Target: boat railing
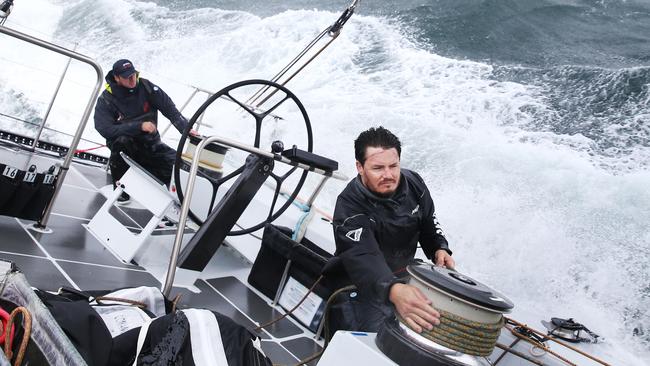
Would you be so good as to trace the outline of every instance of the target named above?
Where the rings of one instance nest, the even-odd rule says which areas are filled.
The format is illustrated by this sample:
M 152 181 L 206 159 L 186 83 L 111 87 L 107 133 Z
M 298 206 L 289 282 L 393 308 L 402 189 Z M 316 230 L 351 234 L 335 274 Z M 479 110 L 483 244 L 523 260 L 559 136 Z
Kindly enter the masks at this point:
M 101 66 L 93 59 L 77 52 L 26 34 L 4 26 L 0 26 L 0 32 L 9 36 L 40 47 L 56 53 L 64 55 L 89 65 L 95 70 L 97 76 L 97 80 L 86 105 L 85 109 L 69 147 L 68 151 L 60 168 L 60 171 L 55 183 L 54 193 L 50 201 L 47 205 L 41 217 L 34 226 L 40 229 L 45 229 L 55 201 L 66 176 L 68 170 L 76 151 L 82 135 L 92 111 L 93 107 L 101 89 L 103 81 L 103 72 Z M 39 128 L 38 134 L 34 139 L 33 146 L 34 148 L 44 128 L 47 117 L 47 114 Z M 59 82 L 58 90 L 66 72 L 65 70 Z M 48 108 L 49 111 L 56 95 L 55 94 Z
M 188 217 L 199 166 L 200 158 L 205 147 L 212 143 L 215 143 L 245 151 L 262 157 L 271 159 L 322 175 L 322 179 L 313 192 L 308 201 L 310 205 L 312 204 L 326 182 L 329 178 L 333 178 L 341 180 L 349 179 L 344 175 L 335 171 L 327 171 L 305 164 L 293 161 L 281 155 L 243 144 L 233 140 L 218 136 L 212 136 L 203 139 L 198 145 L 194 154 L 189 171 L 185 195 L 181 207 L 177 229 L 164 284 L 162 291 L 167 297 L 170 293 L 173 285 L 182 243 L 184 232 Z
M 186 107 L 187 107 L 197 94 L 201 93 L 206 95 L 206 99 L 212 96 L 214 92 L 195 86 L 191 86 L 192 88 L 192 92 L 185 102 L 183 104 L 179 110 L 182 113 Z M 196 120 L 196 130 L 198 131 L 203 124 L 203 114 Z M 161 137 L 163 138 L 172 125 L 170 122 L 161 133 Z

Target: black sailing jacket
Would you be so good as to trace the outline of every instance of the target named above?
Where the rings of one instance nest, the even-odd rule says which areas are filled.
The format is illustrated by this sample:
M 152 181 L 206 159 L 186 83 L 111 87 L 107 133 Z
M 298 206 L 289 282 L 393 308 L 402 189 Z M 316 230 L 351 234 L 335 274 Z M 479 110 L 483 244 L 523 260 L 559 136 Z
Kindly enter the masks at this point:
M 364 186 L 359 175 L 352 180 L 338 197 L 334 213 L 334 233 L 336 244 L 336 255 L 340 256 L 348 274 L 361 293 L 384 302 L 388 300 L 388 290 L 397 279 L 394 273 L 404 268 L 414 258 L 418 241 L 426 256 L 432 259 L 436 250 L 444 249 L 451 254 L 447 241 L 435 217 L 434 204 L 429 192 L 422 178 L 415 172 L 401 168 L 401 180 L 396 192 L 389 198 L 383 198 L 374 194 Z
M 145 121 L 151 121 L 157 125 L 158 110 L 168 118 L 176 128 L 182 133 L 187 121 L 178 110 L 169 96 L 161 89 L 146 79 L 140 77 L 135 88 L 129 89 L 120 86 L 115 82 L 112 70 L 106 76 L 106 88 L 98 99 L 96 104 L 94 116 L 95 128 L 107 141 L 109 148 L 114 140 L 121 136 L 134 137 L 137 142 L 150 146 L 162 143 L 158 131 L 152 134 L 143 132 L 140 125 Z

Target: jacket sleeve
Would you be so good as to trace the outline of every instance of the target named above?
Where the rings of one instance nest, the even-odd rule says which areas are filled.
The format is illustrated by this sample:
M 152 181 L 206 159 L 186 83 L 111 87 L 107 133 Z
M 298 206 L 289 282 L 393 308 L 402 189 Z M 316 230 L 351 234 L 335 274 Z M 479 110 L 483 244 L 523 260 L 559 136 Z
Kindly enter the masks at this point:
M 384 301 L 388 301 L 388 294 L 391 285 L 398 281 L 388 266 L 376 240 L 373 230 L 374 223 L 370 217 L 364 214 L 358 214 L 347 217 L 341 217 L 340 199 L 335 210 L 334 233 L 337 252 L 349 277 L 362 293 L 368 293 Z
M 151 83 L 152 88 L 151 99 L 155 107 L 168 119 L 169 119 L 176 129 L 182 134 L 188 122 L 187 120 L 176 107 L 171 98 L 159 87 Z
M 422 209 L 422 219 L 419 240 L 421 246 L 426 256 L 430 259 L 434 259 L 434 255 L 437 250 L 443 249 L 451 255 L 452 251 L 449 249 L 447 240 L 437 219 L 435 213 L 435 209 L 433 201 L 427 188 L 425 185 L 420 202 Z
M 119 112 L 106 101 L 102 95 L 98 99 L 95 107 L 94 118 L 95 129 L 107 140 L 113 140 L 121 136 L 130 136 L 135 137 L 142 134 L 140 122 L 128 122 L 122 123 L 118 121 L 119 116 Z

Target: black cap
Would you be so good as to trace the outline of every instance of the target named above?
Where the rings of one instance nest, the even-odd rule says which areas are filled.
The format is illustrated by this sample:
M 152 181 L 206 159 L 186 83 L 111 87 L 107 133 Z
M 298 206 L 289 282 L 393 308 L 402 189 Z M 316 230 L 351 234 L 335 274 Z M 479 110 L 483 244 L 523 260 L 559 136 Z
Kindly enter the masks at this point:
M 123 78 L 127 78 L 136 72 L 136 71 L 133 65 L 130 60 L 124 59 L 122 59 L 115 62 L 112 69 L 114 75 L 119 76 Z

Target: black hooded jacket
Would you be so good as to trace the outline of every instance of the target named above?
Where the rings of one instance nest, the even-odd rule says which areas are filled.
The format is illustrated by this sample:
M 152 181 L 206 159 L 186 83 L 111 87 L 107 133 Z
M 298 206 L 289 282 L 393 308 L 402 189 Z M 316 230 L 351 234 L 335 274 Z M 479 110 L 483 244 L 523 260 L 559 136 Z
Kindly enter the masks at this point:
M 94 116 L 95 128 L 106 140 L 110 149 L 114 140 L 121 136 L 135 137 L 136 141 L 148 146 L 159 144 L 161 140 L 159 132 L 148 133 L 141 131 L 141 124 L 145 121 L 150 121 L 157 125 L 158 110 L 182 133 L 188 122 L 178 110 L 169 96 L 161 89 L 146 79 L 138 77 L 138 82 L 135 88 L 129 89 L 117 85 L 112 70 L 106 76 L 106 88 L 100 96 L 96 104 Z
M 395 193 L 389 198 L 383 198 L 369 191 L 363 184 L 359 175 L 352 180 L 338 197 L 334 213 L 334 233 L 336 244 L 336 255 L 340 256 L 347 273 L 361 293 L 384 302 L 388 301 L 388 293 L 390 286 L 398 280 L 396 273 L 403 269 L 414 257 L 419 242 L 426 256 L 432 259 L 436 250 L 443 249 L 450 253 L 447 242 L 435 216 L 434 203 L 422 178 L 415 172 L 402 168 L 400 183 Z

